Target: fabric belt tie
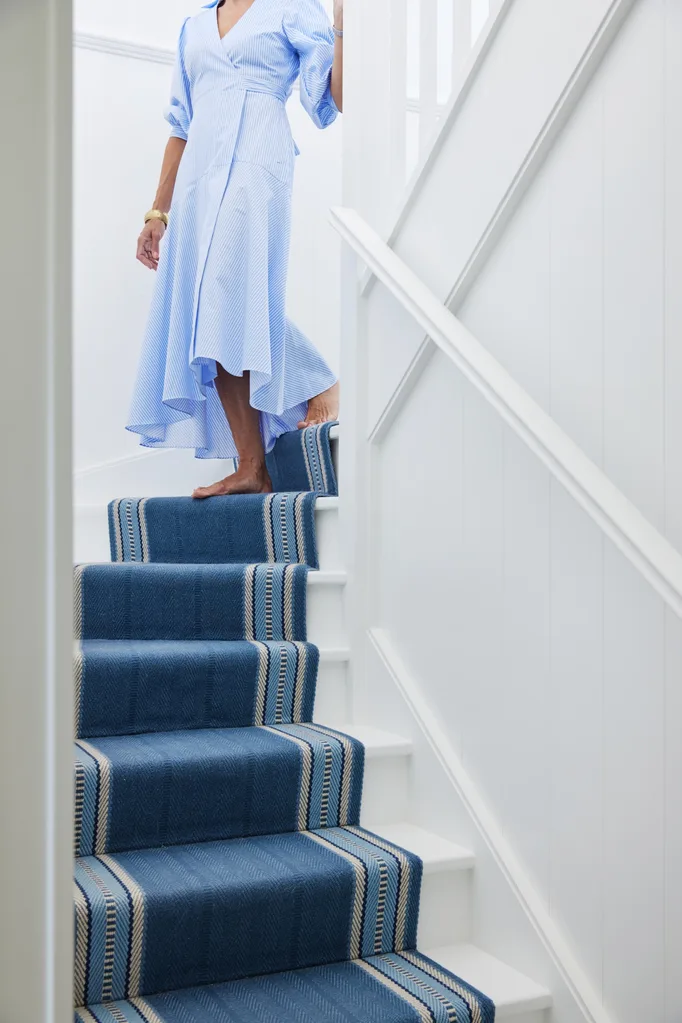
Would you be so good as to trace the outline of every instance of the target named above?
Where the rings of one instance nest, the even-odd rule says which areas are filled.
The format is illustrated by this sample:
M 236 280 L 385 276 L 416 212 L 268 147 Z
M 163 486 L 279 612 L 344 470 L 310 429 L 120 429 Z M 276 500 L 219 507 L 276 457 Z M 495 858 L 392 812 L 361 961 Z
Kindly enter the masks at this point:
M 288 93 L 282 88 L 275 84 L 239 75 L 224 81 L 218 89 L 214 88 L 198 94 L 195 98 L 196 105 L 207 96 L 218 91 L 238 91 L 259 93 L 272 96 L 285 104 L 288 99 Z

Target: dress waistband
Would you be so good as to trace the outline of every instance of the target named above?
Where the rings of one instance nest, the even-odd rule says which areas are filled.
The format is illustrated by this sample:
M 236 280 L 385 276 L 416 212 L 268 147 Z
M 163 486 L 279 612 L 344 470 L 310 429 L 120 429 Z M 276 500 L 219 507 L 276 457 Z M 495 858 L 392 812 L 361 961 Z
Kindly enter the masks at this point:
M 288 93 L 275 83 L 250 78 L 242 75 L 237 74 L 233 76 L 225 76 L 219 83 L 213 84 L 204 91 L 199 91 L 194 97 L 195 104 L 209 94 L 226 91 L 233 91 L 254 92 L 272 96 L 284 104 L 288 99 Z

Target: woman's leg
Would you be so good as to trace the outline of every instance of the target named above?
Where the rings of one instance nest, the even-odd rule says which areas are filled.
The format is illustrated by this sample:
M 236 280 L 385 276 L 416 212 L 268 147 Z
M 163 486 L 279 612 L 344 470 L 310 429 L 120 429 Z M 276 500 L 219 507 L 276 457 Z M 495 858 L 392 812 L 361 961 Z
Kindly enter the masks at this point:
M 268 493 L 272 491 L 272 485 L 265 463 L 265 454 L 260 429 L 259 412 L 250 405 L 250 375 L 247 370 L 240 378 L 229 374 L 218 364 L 215 385 L 235 442 L 239 458 L 239 465 L 236 473 L 208 487 L 202 487 L 195 490 L 192 496 L 198 498 L 241 493 Z
M 304 428 L 309 426 L 337 420 L 339 412 L 339 386 L 338 382 L 331 387 L 309 401 L 306 418 L 298 424 L 299 428 Z

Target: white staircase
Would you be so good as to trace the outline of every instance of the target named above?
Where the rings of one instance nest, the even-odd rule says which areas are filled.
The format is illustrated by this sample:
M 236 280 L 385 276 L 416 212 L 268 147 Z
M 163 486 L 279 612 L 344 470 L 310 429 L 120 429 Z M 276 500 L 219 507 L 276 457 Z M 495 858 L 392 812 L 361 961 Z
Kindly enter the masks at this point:
M 352 720 L 349 675 L 349 653 L 344 618 L 344 590 L 347 578 L 343 569 L 339 528 L 339 498 L 320 498 L 317 503 L 316 518 L 320 570 L 309 574 L 308 609 L 308 636 L 321 652 L 314 719 L 355 737 L 365 745 L 366 762 L 361 825 L 419 855 L 424 865 L 418 937 L 420 950 L 491 997 L 495 1002 L 497 1020 L 513 1019 L 518 1023 L 545 1023 L 552 998 L 548 991 L 472 944 L 473 873 L 477 867 L 473 853 L 411 822 L 413 793 L 412 776 L 413 741 Z M 75 549 L 77 561 L 109 561 L 107 514 L 106 504 L 75 507 Z

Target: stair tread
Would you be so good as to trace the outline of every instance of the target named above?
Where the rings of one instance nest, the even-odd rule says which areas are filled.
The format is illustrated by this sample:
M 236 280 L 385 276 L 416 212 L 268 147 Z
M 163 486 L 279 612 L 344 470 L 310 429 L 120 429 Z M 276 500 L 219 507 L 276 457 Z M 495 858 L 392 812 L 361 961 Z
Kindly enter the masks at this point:
M 320 647 L 319 650 L 320 660 L 327 662 L 346 662 L 350 660 L 350 649 L 346 647 Z
M 424 1007 L 429 1018 L 478 1019 L 482 1023 L 492 1023 L 495 1011 L 489 1000 L 472 990 L 466 979 L 448 976 L 440 967 L 415 951 L 376 956 L 248 978 L 208 987 L 197 987 L 115 1003 L 115 1014 L 92 1006 L 97 1018 L 115 1019 L 122 1023 L 138 1023 L 142 1019 L 172 1020 L 187 1023 L 225 1023 L 229 1020 L 249 1020 L 253 1023 L 320 1023 L 324 1020 L 352 1019 L 359 1023 L 413 1023 L 418 1018 L 424 1018 Z M 77 1010 L 76 1023 L 92 1023 L 92 1015 Z
M 333 722 L 330 727 L 354 738 L 361 742 L 365 748 L 366 757 L 376 758 L 381 757 L 406 756 L 411 754 L 413 750 L 413 744 L 411 739 L 385 731 L 370 725 L 348 724 L 339 725 Z
M 454 869 L 460 870 L 471 869 L 475 863 L 475 855 L 470 851 L 430 831 L 408 822 L 402 822 L 389 825 L 367 825 L 369 830 L 390 842 L 415 854 L 422 860 L 425 874 Z
M 315 509 L 317 511 L 325 512 L 339 509 L 339 497 L 335 496 L 322 496 L 317 498 Z
M 551 1007 L 552 997 L 549 991 L 526 976 L 472 944 L 463 943 L 455 945 L 426 949 L 424 954 L 455 974 L 466 978 L 467 982 L 479 990 L 484 991 L 496 1005 L 496 1018 L 500 1019 L 526 1011 L 537 1011 Z
M 347 582 L 347 573 L 343 570 L 311 570 L 308 575 L 308 586 L 331 586 L 342 585 Z
M 161 653 L 175 649 L 190 652 L 195 651 L 197 644 L 196 640 L 158 639 L 160 640 L 140 640 L 139 643 L 149 644 L 149 649 L 155 648 Z M 115 651 L 117 645 L 122 646 L 135 641 L 116 639 L 111 640 L 103 639 L 74 640 L 74 649 L 77 653 L 81 648 L 93 650 L 105 650 L 109 645 L 111 650 Z M 329 662 L 347 662 L 350 658 L 350 648 L 343 646 L 318 647 L 320 659 Z M 222 650 L 227 650 L 239 641 L 229 640 L 210 640 L 205 642 L 217 651 Z M 274 641 L 261 641 L 267 645 L 276 646 Z M 310 647 L 315 645 L 311 643 L 305 644 Z
M 107 526 L 107 512 L 109 503 L 109 499 L 103 499 L 99 502 L 78 502 L 75 506 L 76 510 L 85 514 L 99 515 L 101 517 L 103 529 L 106 530 Z M 339 498 L 336 496 L 318 496 L 316 502 L 316 511 L 329 511 L 338 509 L 339 505 Z M 181 495 L 161 495 L 170 498 L 183 496 Z

